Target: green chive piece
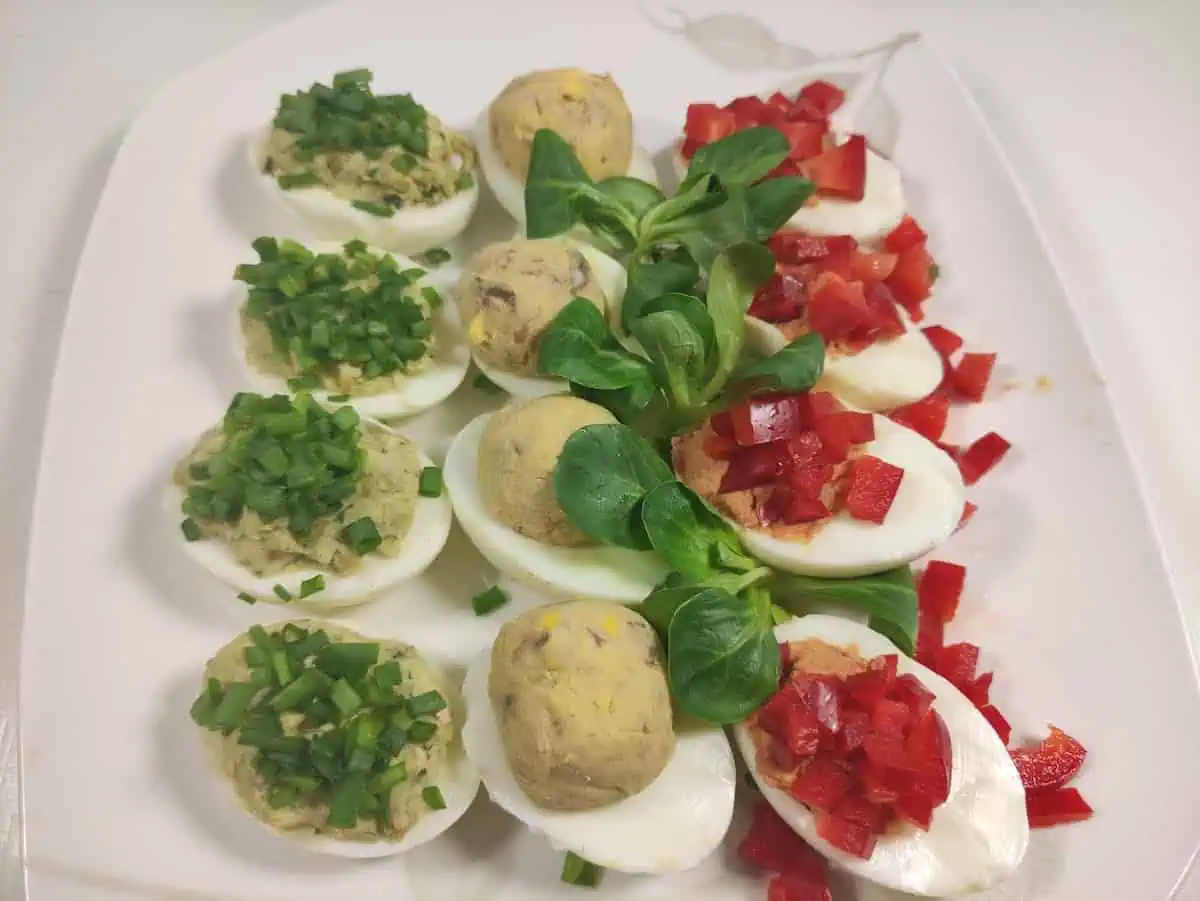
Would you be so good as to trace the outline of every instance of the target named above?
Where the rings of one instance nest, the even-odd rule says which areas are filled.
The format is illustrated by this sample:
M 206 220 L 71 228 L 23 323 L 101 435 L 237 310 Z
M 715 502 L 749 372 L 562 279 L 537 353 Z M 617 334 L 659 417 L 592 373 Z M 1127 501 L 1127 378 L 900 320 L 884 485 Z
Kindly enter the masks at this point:
M 434 810 L 443 810 L 447 807 L 443 794 L 438 786 L 427 786 L 422 789 L 422 798 L 429 809 Z
M 253 605 L 257 603 L 257 599 L 255 596 L 245 592 L 239 592 L 237 595 L 238 599 L 249 605 Z
M 472 597 L 471 604 L 476 616 L 485 616 L 504 606 L 508 601 L 508 597 L 500 587 L 495 585 Z
M 350 523 L 342 530 L 341 537 L 343 542 L 356 554 L 363 556 L 377 549 L 382 544 L 382 538 L 373 519 L 369 517 L 363 517 Z
M 389 218 L 395 215 L 395 208 L 385 204 L 361 200 L 354 200 L 351 204 L 354 208 L 374 216 L 382 218 Z
M 330 801 L 327 825 L 337 828 L 351 828 L 358 822 L 358 814 L 366 793 L 366 778 L 361 774 L 351 774 L 337 786 Z
M 396 661 L 392 660 L 379 664 L 371 671 L 371 675 L 379 685 L 385 688 L 391 688 L 400 684 L 402 677 L 402 673 L 399 665 Z
M 362 698 L 350 685 L 345 679 L 340 679 L 334 683 L 330 696 L 333 702 L 344 715 L 348 716 L 362 706 Z
M 320 184 L 320 178 L 314 172 L 302 172 L 293 174 L 282 173 L 276 176 L 277 185 L 284 190 L 291 190 L 296 188 L 312 186 Z
M 447 708 L 447 703 L 442 694 L 435 690 L 432 690 L 409 698 L 406 704 L 406 708 L 412 717 L 434 714 Z
M 388 792 L 397 785 L 407 780 L 408 776 L 407 769 L 403 761 L 390 765 L 386 771 L 373 779 L 370 785 L 370 792 L 377 795 Z
M 302 599 L 307 598 L 325 589 L 326 585 L 325 580 L 323 575 L 317 574 L 301 582 L 299 596 Z
M 451 253 L 444 248 L 436 247 L 425 252 L 422 256 L 422 260 L 432 266 L 437 266 L 449 262 L 452 258 Z
M 295 709 L 324 690 L 330 681 L 317 670 L 305 670 L 301 675 L 281 690 L 271 701 L 269 706 L 273 710 L 279 712 Z
M 426 742 L 432 738 L 437 731 L 437 727 L 434 723 L 424 720 L 419 720 L 412 723 L 408 728 L 406 733 L 408 740 L 418 743 Z
M 598 886 L 602 878 L 603 868 L 577 855 L 573 852 L 567 852 L 564 861 L 561 877 L 561 881 L 574 886 L 594 888 Z
M 198 540 L 203 536 L 200 527 L 192 518 L 188 517 L 181 522 L 181 530 L 185 539 L 190 542 Z
M 440 293 L 431 286 L 427 285 L 422 287 L 421 294 L 424 299 L 431 309 L 436 310 L 440 309 L 443 303 L 443 299 Z
M 336 395 L 328 395 L 327 400 L 332 403 L 347 403 L 350 399 L 350 395 L 346 394 L 340 394 Z
M 428 466 L 421 470 L 419 478 L 419 495 L 425 497 L 432 498 L 441 496 L 444 487 L 442 470 L 435 466 Z
M 276 583 L 273 587 L 274 594 L 281 600 L 285 602 L 289 602 L 293 600 L 293 595 L 284 585 Z
M 223 696 L 214 711 L 211 720 L 214 726 L 220 728 L 237 728 L 243 720 L 252 700 L 258 691 L 257 687 L 249 683 L 234 682 L 225 686 Z

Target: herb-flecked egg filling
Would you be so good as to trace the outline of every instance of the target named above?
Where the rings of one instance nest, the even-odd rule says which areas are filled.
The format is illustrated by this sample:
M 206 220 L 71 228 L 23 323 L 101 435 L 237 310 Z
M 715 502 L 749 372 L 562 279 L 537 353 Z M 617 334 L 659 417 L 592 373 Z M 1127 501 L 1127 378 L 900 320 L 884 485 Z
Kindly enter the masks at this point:
M 360 568 L 368 554 L 396 557 L 413 521 L 422 467 L 411 441 L 371 422 L 363 422 L 351 406 L 328 411 L 304 393 L 293 398 L 242 393 L 235 396 L 219 426 L 207 431 L 176 468 L 172 480 L 184 490 L 182 531 L 187 540 L 216 540 L 225 544 L 239 564 L 262 578 L 290 571 L 316 569 L 344 576 Z
M 428 812 L 446 807 L 438 781 L 444 777 L 455 727 L 437 674 L 412 647 L 398 642 L 369 640 L 348 629 L 311 621 L 296 621 L 264 627 L 256 625 L 217 652 L 206 666 L 204 685 L 189 714 L 204 731 L 213 762 L 232 785 L 244 808 L 278 831 L 363 841 L 400 838 Z
M 372 253 L 360 240 L 346 243 L 340 253 L 315 253 L 292 240 L 263 237 L 252 243 L 260 262 L 238 265 L 234 277 L 249 287 L 240 317 L 247 364 L 261 372 L 286 379 L 293 390 L 322 389 L 332 393 L 362 396 L 391 392 L 407 377 L 425 368 L 436 349 L 433 318 L 443 300 L 431 285 L 417 286 L 426 273 L 420 268 L 401 269 L 392 255 Z
M 449 129 L 408 94 L 376 95 L 371 89 L 372 72 L 362 69 L 335 74 L 330 85 L 315 83 L 308 90 L 282 96 L 262 153 L 261 168 L 284 189 L 320 186 L 367 213 L 388 218 L 401 208 L 436 205 L 475 185 L 476 148 L 467 137 Z

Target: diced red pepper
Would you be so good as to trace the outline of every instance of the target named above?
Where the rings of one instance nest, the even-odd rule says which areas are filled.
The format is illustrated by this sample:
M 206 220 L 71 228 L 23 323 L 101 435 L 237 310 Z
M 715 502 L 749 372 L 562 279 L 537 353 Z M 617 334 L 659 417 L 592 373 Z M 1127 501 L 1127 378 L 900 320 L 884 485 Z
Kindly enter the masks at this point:
M 870 660 L 866 669 L 848 676 L 844 681 L 845 691 L 854 702 L 866 709 L 872 709 L 887 697 L 897 679 L 898 659 L 896 655 L 881 655 Z
M 807 301 L 807 285 L 790 272 L 779 272 L 772 276 L 765 285 L 758 290 L 748 310 L 749 314 L 767 322 L 778 323 L 788 322 L 799 318 L 803 315 Z
M 823 882 L 793 875 L 777 874 L 768 882 L 767 901 L 832 901 L 832 895 L 826 876 Z
M 874 736 L 895 738 L 902 737 L 905 728 L 910 722 L 911 718 L 909 708 L 900 701 L 885 698 L 877 702 L 871 710 L 871 727 Z
M 1086 757 L 1086 751 L 1080 743 L 1051 724 L 1049 736 L 1036 746 L 1013 749 L 1011 755 L 1027 791 L 1042 791 L 1059 788 L 1064 785 L 1078 773 Z
M 703 103 L 689 105 L 686 116 L 684 132 L 688 139 L 702 145 L 719 140 L 733 133 L 736 127 L 736 118 L 735 114 L 714 104 Z
M 789 146 L 789 158 L 797 162 L 809 159 L 822 153 L 824 145 L 825 129 L 823 124 L 805 121 L 786 121 L 772 125 L 787 138 Z
M 865 283 L 864 296 L 871 315 L 871 326 L 876 334 L 868 336 L 871 340 L 893 338 L 906 334 L 906 328 L 899 312 L 899 308 L 889 288 L 881 281 Z
M 956 393 L 967 400 L 979 401 L 983 399 L 996 359 L 997 354 L 967 353 L 953 370 L 951 376 L 951 381 Z
M 984 716 L 993 727 L 1003 743 L 1007 745 L 1011 735 L 1012 728 L 1010 724 L 997 708 L 989 704 L 987 704 L 979 708 L 980 713 Z
M 975 677 L 980 651 L 978 646 L 963 641 L 938 649 L 933 655 L 933 665 L 929 667 L 959 688 L 970 683 Z
M 831 256 L 851 252 L 857 248 L 857 241 L 851 236 L 813 236 L 802 232 L 785 230 L 777 233 L 767 240 L 767 245 L 778 262 L 797 265 L 810 262 L 826 260 Z
M 899 258 L 897 254 L 876 252 L 872 253 L 859 250 L 850 254 L 848 258 L 848 268 L 852 278 L 866 282 L 878 282 L 887 279 L 895 269 Z
M 945 430 L 948 419 L 950 404 L 949 397 L 940 392 L 935 392 L 926 398 L 893 410 L 887 414 L 892 420 L 910 428 L 931 441 L 939 441 Z
M 811 419 L 807 395 L 802 393 L 788 394 L 773 393 L 755 396 L 732 407 L 728 411 L 732 425 L 734 439 L 739 445 L 748 446 L 758 445 L 794 436 L 807 428 Z
M 854 201 L 861 201 L 865 195 L 867 152 L 866 138 L 861 135 L 852 135 L 845 143 L 829 148 L 819 155 L 801 163 L 801 169 L 814 183 L 818 193 Z
M 824 488 L 832 479 L 834 475 L 834 464 L 820 462 L 811 462 L 785 468 L 783 476 L 787 486 L 799 492 L 801 496 L 813 500 L 820 500 Z
M 958 454 L 957 460 L 960 471 L 966 484 L 974 484 L 1000 461 L 1012 446 L 1008 441 L 995 432 L 989 432 Z
M 964 504 L 964 508 L 955 531 L 964 527 L 978 510 L 978 506 L 967 500 Z
M 898 303 L 906 309 L 916 322 L 923 316 L 920 305 L 929 297 L 933 281 L 931 270 L 933 262 L 924 245 L 915 245 L 900 252 L 896 266 L 886 283 L 893 293 Z
M 823 80 L 816 80 L 806 85 L 797 95 L 797 99 L 805 101 L 820 111 L 823 116 L 827 118 L 843 104 L 845 95 L 843 90 L 830 82 Z
M 944 646 L 944 623 L 937 617 L 923 611 L 919 613 L 918 624 L 918 632 L 916 644 L 916 659 L 924 665 L 931 668 L 931 662 L 936 651 Z
M 951 356 L 963 346 L 964 341 L 959 335 L 949 329 L 939 325 L 931 325 L 923 328 L 922 332 L 930 343 L 942 358 L 948 362 Z
M 757 716 L 760 727 L 798 758 L 806 758 L 816 753 L 820 742 L 820 727 L 816 717 L 805 705 L 798 691 L 791 685 L 786 685 L 768 700 L 758 712 Z
M 875 847 L 877 834 L 870 824 L 861 823 L 846 819 L 836 813 L 830 814 L 818 813 L 816 817 L 816 829 L 818 836 L 843 851 L 863 859 L 869 859 Z
M 830 740 L 837 736 L 840 731 L 840 701 L 837 681 L 827 676 L 816 676 L 795 671 L 792 675 L 792 681 L 805 709 L 813 715 L 820 727 L 824 744 L 833 744 Z
M 950 622 L 954 617 L 965 585 L 966 569 L 961 565 L 939 560 L 929 561 L 922 574 L 918 588 L 920 609 L 929 611 L 944 622 Z
M 854 460 L 845 501 L 845 511 L 854 518 L 879 524 L 883 523 L 899 489 L 904 473 L 903 469 L 874 456 L 864 456 Z
M 963 694 L 977 707 L 987 706 L 990 701 L 990 688 L 994 678 L 994 673 L 988 672 L 982 674 L 958 687 Z
M 827 866 L 823 857 L 800 838 L 766 801 L 760 799 L 754 806 L 750 828 L 737 847 L 737 854 L 743 860 L 770 872 L 786 874 L 799 879 L 807 879 L 824 883 L 827 879 Z
M 1027 814 L 1030 827 L 1036 829 L 1084 821 L 1090 818 L 1094 812 L 1076 788 L 1069 787 L 1027 794 L 1026 801 Z
M 911 719 L 920 721 L 931 708 L 936 696 L 914 675 L 909 672 L 898 676 L 895 681 L 892 691 L 892 697 L 904 704 L 909 709 Z
M 817 420 L 814 429 L 821 442 L 822 455 L 825 460 L 834 463 L 840 462 L 846 459 L 852 446 L 872 441 L 875 436 L 873 417 L 870 413 L 854 411 L 845 411 L 831 414 Z
M 844 407 L 838 399 L 831 393 L 822 391 L 814 391 L 809 393 L 809 403 L 813 419 L 818 420 L 839 412 L 843 411 Z
M 703 445 L 706 455 L 713 460 L 730 461 L 739 449 L 737 443 L 731 439 L 714 432 L 706 436 Z
M 820 498 L 809 496 L 799 489 L 790 485 L 783 484 L 775 487 L 759 511 L 760 519 L 766 524 L 800 525 L 821 520 L 830 516 L 832 512 Z
M 788 440 L 781 439 L 769 443 L 742 448 L 729 463 L 718 489 L 718 493 L 727 493 L 745 490 L 767 484 L 776 479 L 783 471 L 791 455 Z
M 792 797 L 817 811 L 831 812 L 850 790 L 854 781 L 848 768 L 839 760 L 829 755 L 818 754 L 804 766 L 789 790 Z
M 948 798 L 951 780 L 951 739 L 945 723 L 937 713 L 931 709 L 916 724 L 906 740 L 906 748 L 915 772 L 913 785 L 908 792 L 903 793 L 898 803 L 902 816 L 927 829 L 930 822 L 925 814 L 926 802 L 930 812 Z M 908 812 L 912 817 L 906 815 L 903 809 L 907 801 L 915 802 L 919 799 L 922 803 L 911 803 Z
M 728 410 L 725 410 L 713 415 L 710 420 L 710 426 L 717 435 L 732 441 L 734 437 L 732 418 Z
M 900 253 L 914 246 L 925 245 L 928 236 L 913 217 L 905 215 L 900 224 L 895 227 L 884 239 L 884 245 L 886 250 L 892 253 Z
M 872 321 L 871 312 L 866 300 L 862 284 L 858 282 L 850 282 L 835 273 L 826 271 L 809 287 L 807 309 L 809 325 L 828 342 L 835 342 L 845 338 L 857 330 L 869 327 Z

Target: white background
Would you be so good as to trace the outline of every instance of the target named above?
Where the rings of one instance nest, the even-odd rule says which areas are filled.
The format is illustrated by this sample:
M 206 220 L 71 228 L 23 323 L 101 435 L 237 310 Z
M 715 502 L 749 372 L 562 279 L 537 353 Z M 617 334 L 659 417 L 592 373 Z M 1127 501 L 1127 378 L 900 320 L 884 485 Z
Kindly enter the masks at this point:
M 925 32 L 958 68 L 1009 155 L 1040 220 L 1106 379 L 1162 534 L 1194 641 L 1200 640 L 1200 559 L 1194 540 L 1200 500 L 1200 400 L 1200 310 L 1200 176 L 1200 54 L 1200 0 L 1052 0 L 1017 2 L 998 0 L 858 0 L 893 14 Z M 18 643 L 27 531 L 45 404 L 63 316 L 79 252 L 121 134 L 141 105 L 171 77 L 277 21 L 318 5 L 312 0 L 262 0 L 140 3 L 98 0 L 0 0 L 0 392 L 0 853 L 0 898 L 19 898 L 14 712 Z M 1136 616 L 1136 606 L 1162 598 L 1120 598 Z M 96 403 L 122 403 L 97 386 Z M 1136 727 L 1135 711 L 1113 711 Z M 1029 323 L 1029 340 L 1038 341 L 1037 322 Z M 1200 897 L 1195 879 L 1185 897 Z M 1111 598 L 1102 600 L 1104 611 L 1118 608 Z M 80 448 L 79 466 L 87 466 L 86 448 Z

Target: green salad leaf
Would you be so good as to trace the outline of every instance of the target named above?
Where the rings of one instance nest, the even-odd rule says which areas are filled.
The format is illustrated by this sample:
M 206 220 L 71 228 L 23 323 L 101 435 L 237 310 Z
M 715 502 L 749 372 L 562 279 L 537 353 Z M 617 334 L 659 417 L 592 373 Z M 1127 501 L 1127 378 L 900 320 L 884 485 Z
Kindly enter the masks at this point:
M 799 337 L 772 356 L 750 362 L 737 368 L 734 377 L 737 381 L 752 380 L 760 390 L 779 390 L 793 392 L 808 391 L 816 385 L 823 371 L 825 352 L 825 345 L 821 336 L 814 331 Z
M 901 566 L 881 573 L 853 578 L 829 579 L 776 572 L 772 584 L 774 601 L 799 616 L 812 611 L 813 606 L 833 604 L 869 615 L 869 627 L 892 640 L 905 654 L 912 655 L 915 647 L 918 616 L 918 598 L 910 566 Z

